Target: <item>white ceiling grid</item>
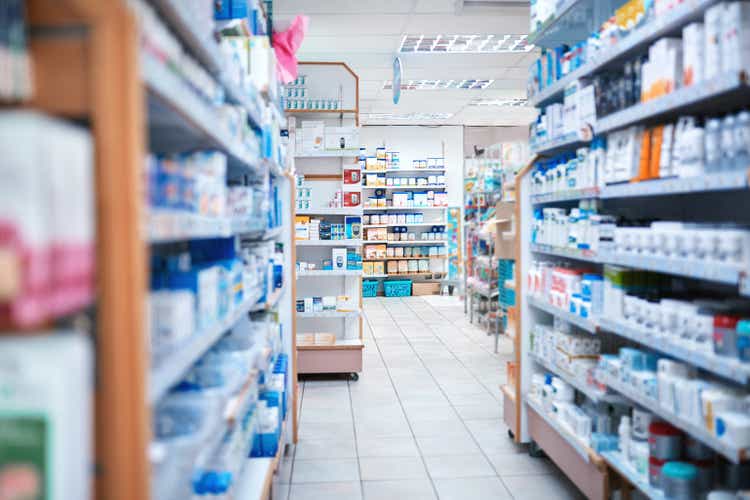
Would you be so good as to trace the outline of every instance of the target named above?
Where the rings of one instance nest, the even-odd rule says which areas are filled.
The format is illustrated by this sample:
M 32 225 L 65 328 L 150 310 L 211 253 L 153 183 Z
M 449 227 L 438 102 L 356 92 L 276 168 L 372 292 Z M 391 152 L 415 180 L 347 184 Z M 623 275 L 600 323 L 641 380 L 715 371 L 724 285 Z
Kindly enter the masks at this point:
M 479 7 L 465 5 L 459 0 L 274 0 L 276 29 L 284 29 L 295 15 L 304 14 L 310 17 L 310 28 L 298 55 L 301 61 L 344 61 L 360 76 L 360 106 L 362 122 L 366 124 L 410 123 L 479 126 L 510 126 L 527 125 L 537 113 L 530 107 L 517 105 L 518 99 L 525 99 L 528 69 L 537 51 L 527 51 L 524 36 L 528 30 L 528 5 L 517 2 Z M 423 37 L 434 41 L 438 35 L 456 44 L 456 35 L 477 36 L 467 47 L 475 49 L 482 44 L 485 49 L 497 46 L 498 52 L 477 54 L 476 50 L 400 53 L 404 66 L 403 82 L 422 82 L 402 92 L 400 105 L 393 105 L 390 87 L 393 62 L 407 36 Z M 423 82 L 449 81 L 460 82 L 469 80 L 492 81 L 486 88 L 431 88 Z

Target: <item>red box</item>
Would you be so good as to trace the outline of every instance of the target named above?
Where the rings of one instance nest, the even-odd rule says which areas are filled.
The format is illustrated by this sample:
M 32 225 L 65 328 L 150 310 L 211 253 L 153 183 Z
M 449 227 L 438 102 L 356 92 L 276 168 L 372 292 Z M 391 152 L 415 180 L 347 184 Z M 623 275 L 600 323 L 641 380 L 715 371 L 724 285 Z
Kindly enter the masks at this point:
M 360 206 L 361 202 L 361 192 L 344 192 L 344 199 L 343 201 L 344 207 L 355 207 Z
M 361 171 L 358 169 L 345 169 L 343 172 L 343 183 L 349 185 L 361 184 Z

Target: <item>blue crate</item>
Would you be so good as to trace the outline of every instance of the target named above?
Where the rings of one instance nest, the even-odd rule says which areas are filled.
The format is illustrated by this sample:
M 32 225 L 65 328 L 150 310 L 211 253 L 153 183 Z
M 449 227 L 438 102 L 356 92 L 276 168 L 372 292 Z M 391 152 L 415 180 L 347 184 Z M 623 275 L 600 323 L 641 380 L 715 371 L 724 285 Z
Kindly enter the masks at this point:
M 378 281 L 363 280 L 363 284 L 362 295 L 364 298 L 368 298 L 377 297 L 378 285 Z
M 402 297 L 411 296 L 412 280 L 399 280 L 395 281 L 385 281 L 384 285 L 385 297 Z

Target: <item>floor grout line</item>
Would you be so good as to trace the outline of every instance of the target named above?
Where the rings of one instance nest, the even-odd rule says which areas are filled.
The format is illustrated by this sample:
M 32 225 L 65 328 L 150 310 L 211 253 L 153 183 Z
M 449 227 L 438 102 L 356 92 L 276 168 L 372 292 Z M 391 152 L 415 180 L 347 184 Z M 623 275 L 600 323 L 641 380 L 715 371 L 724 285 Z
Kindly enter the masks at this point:
M 462 424 L 483 457 L 487 462 L 495 473 L 495 475 L 501 482 L 507 493 L 513 498 L 515 498 L 487 455 L 480 445 L 478 440 L 471 431 L 466 423 L 464 418 L 459 414 L 455 407 L 455 406 L 435 377 L 432 371 L 424 362 L 424 361 L 418 352 L 411 346 L 417 356 L 430 374 L 438 388 L 443 394 L 451 407 L 457 415 Z M 466 368 L 463 362 L 457 358 L 451 349 L 436 335 L 435 336 L 451 355 L 459 361 L 464 368 Z M 479 381 L 475 375 L 468 370 L 478 383 Z M 481 387 L 489 392 L 485 386 L 480 383 Z M 406 306 L 413 310 L 407 303 Z M 498 406 L 501 403 L 497 402 Z
M 372 325 L 365 309 L 364 315 L 369 328 L 373 334 L 373 341 L 375 345 L 391 384 L 395 393 L 404 418 L 411 433 L 412 438 L 417 449 L 426 474 L 429 480 L 436 498 L 439 498 L 438 492 L 428 468 L 425 458 L 420 448 L 411 423 L 408 417 L 402 401 L 392 377 L 387 363 L 386 363 L 376 337 L 372 329 Z M 385 305 L 384 308 L 397 328 L 400 328 Z M 402 337 L 403 335 L 403 331 L 401 331 Z

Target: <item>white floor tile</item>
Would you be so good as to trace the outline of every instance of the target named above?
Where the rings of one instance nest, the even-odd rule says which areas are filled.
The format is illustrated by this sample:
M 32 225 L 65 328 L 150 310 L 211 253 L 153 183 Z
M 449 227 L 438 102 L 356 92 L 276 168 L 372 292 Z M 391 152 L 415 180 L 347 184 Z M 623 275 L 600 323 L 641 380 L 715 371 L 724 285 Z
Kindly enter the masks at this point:
M 303 483 L 336 482 L 359 481 L 359 475 L 357 459 L 324 459 L 322 460 L 295 460 L 292 476 L 292 484 Z
M 429 474 L 433 480 L 439 479 L 496 476 L 496 474 L 490 463 L 486 460 L 482 454 L 473 454 L 469 455 L 452 455 L 425 457 L 425 460 Z
M 360 481 L 351 481 L 349 482 L 309 483 L 291 485 L 290 491 L 289 500 L 362 500 L 361 487 Z
M 394 480 L 403 479 L 422 479 L 427 477 L 425 466 L 421 458 L 393 457 L 367 457 L 369 458 L 360 457 L 360 464 L 362 481 Z
M 419 480 L 401 480 L 379 481 L 363 481 L 364 500 L 435 500 L 436 496 L 431 482 L 427 479 Z
M 512 498 L 506 487 L 498 477 L 473 477 L 471 478 L 437 479 L 434 481 L 440 500 L 464 500 L 468 499 L 475 500 L 511 500 Z M 525 498 L 521 496 L 517 498 Z

